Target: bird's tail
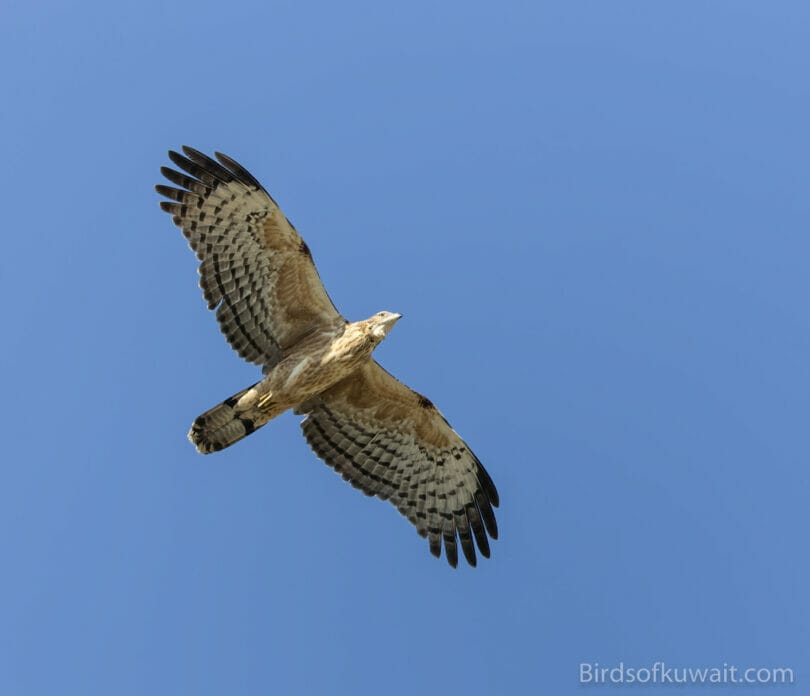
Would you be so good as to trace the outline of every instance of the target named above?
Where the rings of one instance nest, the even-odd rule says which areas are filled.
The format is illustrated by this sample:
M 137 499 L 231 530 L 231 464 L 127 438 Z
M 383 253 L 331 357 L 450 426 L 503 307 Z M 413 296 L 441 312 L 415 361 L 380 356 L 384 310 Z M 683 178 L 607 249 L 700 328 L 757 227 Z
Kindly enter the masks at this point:
M 200 453 L 206 454 L 226 448 L 250 434 L 280 413 L 281 411 L 274 409 L 267 399 L 259 399 L 255 384 L 232 396 L 201 415 L 195 420 L 188 434 L 190 440 Z

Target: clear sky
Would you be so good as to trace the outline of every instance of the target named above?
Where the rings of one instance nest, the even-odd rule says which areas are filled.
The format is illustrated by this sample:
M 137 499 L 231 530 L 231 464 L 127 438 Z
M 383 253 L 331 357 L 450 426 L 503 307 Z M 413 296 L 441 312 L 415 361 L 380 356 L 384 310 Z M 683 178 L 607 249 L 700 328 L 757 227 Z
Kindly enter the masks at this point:
M 805 2 L 217 2 L 12 2 L 0 8 L 3 291 L 0 519 L 0 693 L 10 695 L 277 694 L 582 694 L 616 690 L 579 684 L 580 665 L 792 667 L 798 685 L 755 692 L 802 693 L 810 677 L 809 444 L 810 372 L 808 162 L 810 158 L 810 9 Z M 192 419 L 259 376 L 228 347 L 197 289 L 196 261 L 153 192 L 169 147 L 228 152 L 257 175 L 305 237 L 335 304 L 352 320 L 385 308 L 405 315 L 376 354 L 389 370 L 433 400 L 483 460 L 501 492 L 500 538 L 477 568 L 449 569 L 390 505 L 360 495 L 313 456 L 289 413 L 229 450 L 204 458 L 185 439 Z M 700 693 L 737 693 L 739 688 L 715 686 Z

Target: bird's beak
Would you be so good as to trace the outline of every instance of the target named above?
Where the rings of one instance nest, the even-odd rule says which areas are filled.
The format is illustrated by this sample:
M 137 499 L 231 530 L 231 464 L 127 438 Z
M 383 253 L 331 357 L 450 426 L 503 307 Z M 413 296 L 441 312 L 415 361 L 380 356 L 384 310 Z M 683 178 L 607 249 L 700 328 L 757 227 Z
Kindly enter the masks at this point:
M 389 329 L 393 327 L 393 325 L 403 316 L 400 314 L 396 313 L 394 314 L 388 318 L 385 323 L 388 328 Z

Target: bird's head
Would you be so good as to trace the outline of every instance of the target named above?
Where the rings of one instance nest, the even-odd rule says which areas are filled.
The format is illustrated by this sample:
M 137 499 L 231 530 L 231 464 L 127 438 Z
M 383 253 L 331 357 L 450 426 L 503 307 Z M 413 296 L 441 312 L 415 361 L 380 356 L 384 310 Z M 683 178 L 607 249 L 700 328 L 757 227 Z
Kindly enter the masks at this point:
M 378 342 L 384 338 L 397 321 L 401 318 L 401 314 L 384 311 L 380 311 L 367 320 L 371 330 L 371 336 Z

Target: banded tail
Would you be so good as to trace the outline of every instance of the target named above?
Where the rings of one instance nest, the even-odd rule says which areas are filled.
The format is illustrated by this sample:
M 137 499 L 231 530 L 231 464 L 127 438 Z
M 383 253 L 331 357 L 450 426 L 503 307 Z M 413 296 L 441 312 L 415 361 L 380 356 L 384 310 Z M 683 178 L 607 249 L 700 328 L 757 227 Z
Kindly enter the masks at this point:
M 254 388 L 257 383 L 233 395 L 196 418 L 187 436 L 201 454 L 206 454 L 218 451 L 230 446 L 250 434 L 281 412 L 271 408 L 259 406 L 258 392 Z

